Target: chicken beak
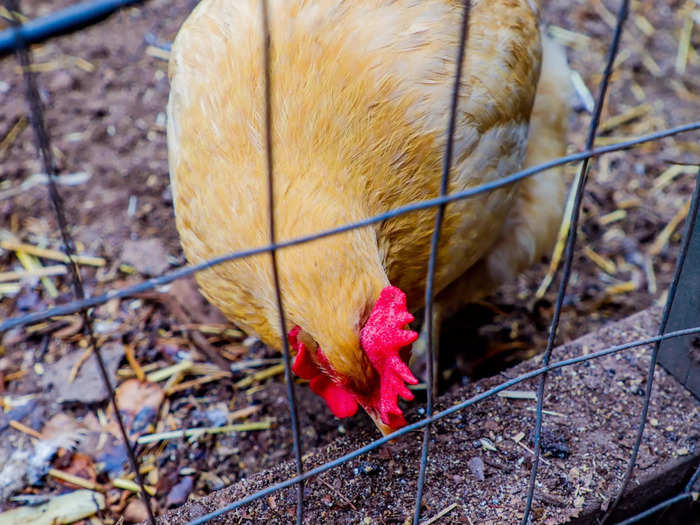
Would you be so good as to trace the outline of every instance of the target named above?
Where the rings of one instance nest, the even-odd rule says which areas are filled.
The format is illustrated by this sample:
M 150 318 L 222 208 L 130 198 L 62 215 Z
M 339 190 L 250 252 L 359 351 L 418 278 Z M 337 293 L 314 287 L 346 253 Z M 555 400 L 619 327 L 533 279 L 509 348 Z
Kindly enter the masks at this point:
M 383 436 L 389 435 L 396 430 L 387 425 L 382 422 L 381 418 L 378 413 L 374 413 L 373 411 L 366 411 L 371 418 Z

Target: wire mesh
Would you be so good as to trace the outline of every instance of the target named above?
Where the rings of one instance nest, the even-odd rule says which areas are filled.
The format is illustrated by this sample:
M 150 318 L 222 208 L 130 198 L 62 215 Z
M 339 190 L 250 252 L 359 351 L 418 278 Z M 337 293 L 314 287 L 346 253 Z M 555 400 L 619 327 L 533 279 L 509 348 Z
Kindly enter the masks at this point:
M 551 371 L 648 344 L 654 344 L 643 405 L 634 448 L 618 495 L 603 517 L 603 522 L 610 517 L 621 499 L 632 475 L 643 434 L 651 396 L 656 359 L 661 341 L 677 337 L 700 333 L 700 326 L 664 333 L 669 310 L 688 249 L 690 234 L 696 223 L 700 194 L 700 171 L 698 177 L 684 234 L 658 335 L 614 346 L 586 355 L 550 363 L 566 289 L 571 273 L 579 212 L 587 178 L 589 159 L 674 135 L 700 129 L 700 122 L 694 122 L 609 146 L 592 148 L 628 8 L 629 0 L 622 0 L 584 151 L 522 170 L 502 179 L 452 194 L 447 193 L 462 65 L 464 60 L 469 23 L 470 1 L 464 1 L 460 41 L 453 89 L 439 197 L 394 209 L 385 213 L 332 229 L 278 243 L 275 237 L 274 184 L 274 153 L 272 147 L 270 93 L 274 87 L 271 83 L 269 17 L 267 1 L 262 0 L 265 115 L 265 142 L 270 244 L 259 248 L 236 252 L 169 272 L 135 285 L 86 298 L 79 270 L 74 258 L 75 248 L 55 180 L 56 173 L 41 104 L 32 70 L 28 44 L 62 32 L 55 29 L 49 31 L 35 25 L 25 32 L 17 19 L 13 21 L 14 31 L 11 38 L 0 38 L 4 50 L 15 49 L 24 74 L 33 127 L 42 162 L 49 179 L 49 198 L 54 208 L 71 274 L 74 299 L 66 304 L 0 322 L 0 332 L 38 322 L 57 315 L 80 312 L 84 319 L 86 333 L 96 356 L 102 378 L 110 397 L 128 453 L 130 465 L 140 486 L 151 524 L 156 521 L 138 466 L 137 456 L 124 426 L 94 333 L 89 309 L 112 299 L 133 296 L 224 262 L 263 253 L 270 253 L 281 332 L 285 333 L 286 324 L 279 282 L 276 252 L 281 249 L 374 224 L 400 215 L 430 208 L 437 208 L 426 282 L 426 314 L 428 366 L 426 417 L 323 465 L 304 472 L 293 379 L 291 374 L 289 344 L 283 335 L 282 345 L 297 475 L 240 499 L 211 513 L 191 521 L 190 525 L 204 523 L 273 493 L 293 486 L 297 488 L 296 523 L 303 522 L 303 482 L 369 452 L 398 437 L 419 429 L 424 428 L 413 522 L 419 524 L 428 457 L 431 424 L 530 379 L 539 378 L 534 439 L 534 455 L 522 523 L 529 523 L 540 454 L 540 439 L 546 376 Z M 448 204 L 512 184 L 550 168 L 582 160 L 560 285 L 542 367 L 519 376 L 433 415 L 433 338 L 431 317 L 436 256 L 444 210 Z M 700 472 L 699 468 L 687 484 L 682 493 L 622 522 L 634 523 L 676 503 L 698 498 L 693 489 Z M 66 31 L 97 21 L 113 10 L 135 2 L 100 1 L 81 4 L 86 9 L 92 4 L 102 10 L 99 15 L 82 19 L 79 24 L 65 24 Z M 9 12 L 17 10 L 14 0 L 4 0 Z

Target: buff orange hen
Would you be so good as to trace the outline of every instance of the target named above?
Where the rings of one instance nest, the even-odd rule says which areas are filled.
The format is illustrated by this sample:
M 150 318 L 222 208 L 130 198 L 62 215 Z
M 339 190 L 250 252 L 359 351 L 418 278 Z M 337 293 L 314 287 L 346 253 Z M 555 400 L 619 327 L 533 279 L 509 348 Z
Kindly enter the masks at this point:
M 462 9 L 458 0 L 270 0 L 271 129 L 274 153 L 276 238 L 283 241 L 349 223 L 438 195 Z M 281 347 L 281 337 L 288 337 L 296 355 L 292 371 L 306 379 L 337 417 L 351 416 L 361 405 L 385 434 L 406 424 L 397 400 L 413 398 L 407 385 L 418 382 L 407 366 L 416 333 L 406 327 L 422 304 L 435 210 L 427 210 L 278 251 L 280 282 L 288 333 L 281 334 L 269 254 L 233 260 L 199 273 L 197 278 L 204 295 L 236 324 L 273 347 Z M 170 67 L 171 91 L 168 109 L 169 158 L 177 226 L 185 254 L 191 263 L 269 243 L 266 169 L 264 75 L 260 0 L 203 0 L 186 21 L 173 44 Z M 458 191 L 506 176 L 529 162 L 561 153 L 568 111 L 559 85 L 566 65 L 559 50 L 545 48 L 545 63 L 555 64 L 541 82 L 542 110 L 532 113 L 542 62 L 542 49 L 535 2 L 527 0 L 473 0 L 455 139 L 455 158 L 448 191 Z M 556 232 L 564 198 L 564 181 L 554 173 L 447 206 L 435 280 L 441 312 L 476 298 L 527 267 L 549 248 Z M 527 141 L 531 115 L 540 117 L 537 141 Z

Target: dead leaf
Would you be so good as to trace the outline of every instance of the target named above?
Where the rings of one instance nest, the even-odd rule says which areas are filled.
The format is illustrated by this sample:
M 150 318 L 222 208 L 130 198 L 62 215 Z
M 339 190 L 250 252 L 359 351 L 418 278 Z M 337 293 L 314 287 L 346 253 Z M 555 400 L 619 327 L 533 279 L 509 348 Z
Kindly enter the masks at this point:
M 154 421 L 158 413 L 159 408 L 164 399 L 164 391 L 157 383 L 141 382 L 136 379 L 129 379 L 120 385 L 116 391 L 116 400 L 127 430 L 132 437 L 137 437 L 146 432 L 148 425 Z M 114 415 L 112 404 L 107 409 L 108 418 L 112 420 Z
M 95 483 L 97 479 L 96 469 L 94 463 L 90 457 L 82 453 L 74 453 L 70 463 L 66 468 L 60 470 L 65 473 L 79 477 L 91 482 Z M 67 481 L 56 478 L 57 482 L 69 488 L 84 488 L 82 487 Z
M 81 367 L 74 381 L 70 382 L 69 377 L 75 365 L 82 357 L 84 351 L 75 351 L 65 356 L 55 363 L 45 366 L 45 372 L 40 378 L 40 382 L 45 389 L 53 388 L 55 400 L 61 402 L 101 403 L 108 398 L 108 392 L 103 383 L 96 357 L 92 354 Z M 105 343 L 100 350 L 112 385 L 116 386 L 116 372 L 124 354 L 124 349 L 122 345 L 117 343 Z

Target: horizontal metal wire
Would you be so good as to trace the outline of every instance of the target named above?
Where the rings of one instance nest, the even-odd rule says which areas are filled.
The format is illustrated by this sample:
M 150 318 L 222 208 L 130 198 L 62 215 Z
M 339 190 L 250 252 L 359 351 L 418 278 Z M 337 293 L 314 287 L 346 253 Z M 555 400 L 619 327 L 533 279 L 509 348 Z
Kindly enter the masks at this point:
M 216 257 L 198 264 L 180 268 L 132 286 L 110 291 L 81 301 L 75 301 L 38 312 L 8 319 L 0 323 L 0 333 L 16 327 L 37 323 L 55 316 L 72 314 L 86 307 L 92 307 L 116 298 L 123 298 L 138 294 L 225 262 L 293 246 L 346 232 L 358 228 L 367 226 L 411 212 L 428 209 L 443 204 L 458 201 L 514 183 L 551 168 L 621 150 L 675 135 L 700 129 L 700 121 L 695 122 L 664 130 L 619 143 L 569 155 L 519 171 L 507 177 L 456 193 L 403 206 L 375 216 L 328 230 L 265 246 L 236 252 Z
M 10 29 L 0 32 L 0 56 L 7 55 L 24 46 L 41 42 L 49 38 L 72 32 L 93 24 L 107 17 L 113 13 L 125 7 L 141 3 L 145 0 L 92 0 L 71 6 L 43 17 L 26 22 L 16 29 Z
M 199 525 L 261 498 L 327 471 L 369 452 L 394 439 L 413 431 L 417 430 L 497 394 L 520 383 L 557 369 L 570 366 L 630 349 L 668 339 L 700 333 L 700 326 L 667 333 L 609 347 L 600 351 L 560 361 L 537 369 L 506 381 L 495 387 L 437 413 L 431 417 L 419 420 L 336 459 L 309 470 L 303 474 L 275 484 L 238 500 L 215 511 L 191 521 L 186 525 Z

